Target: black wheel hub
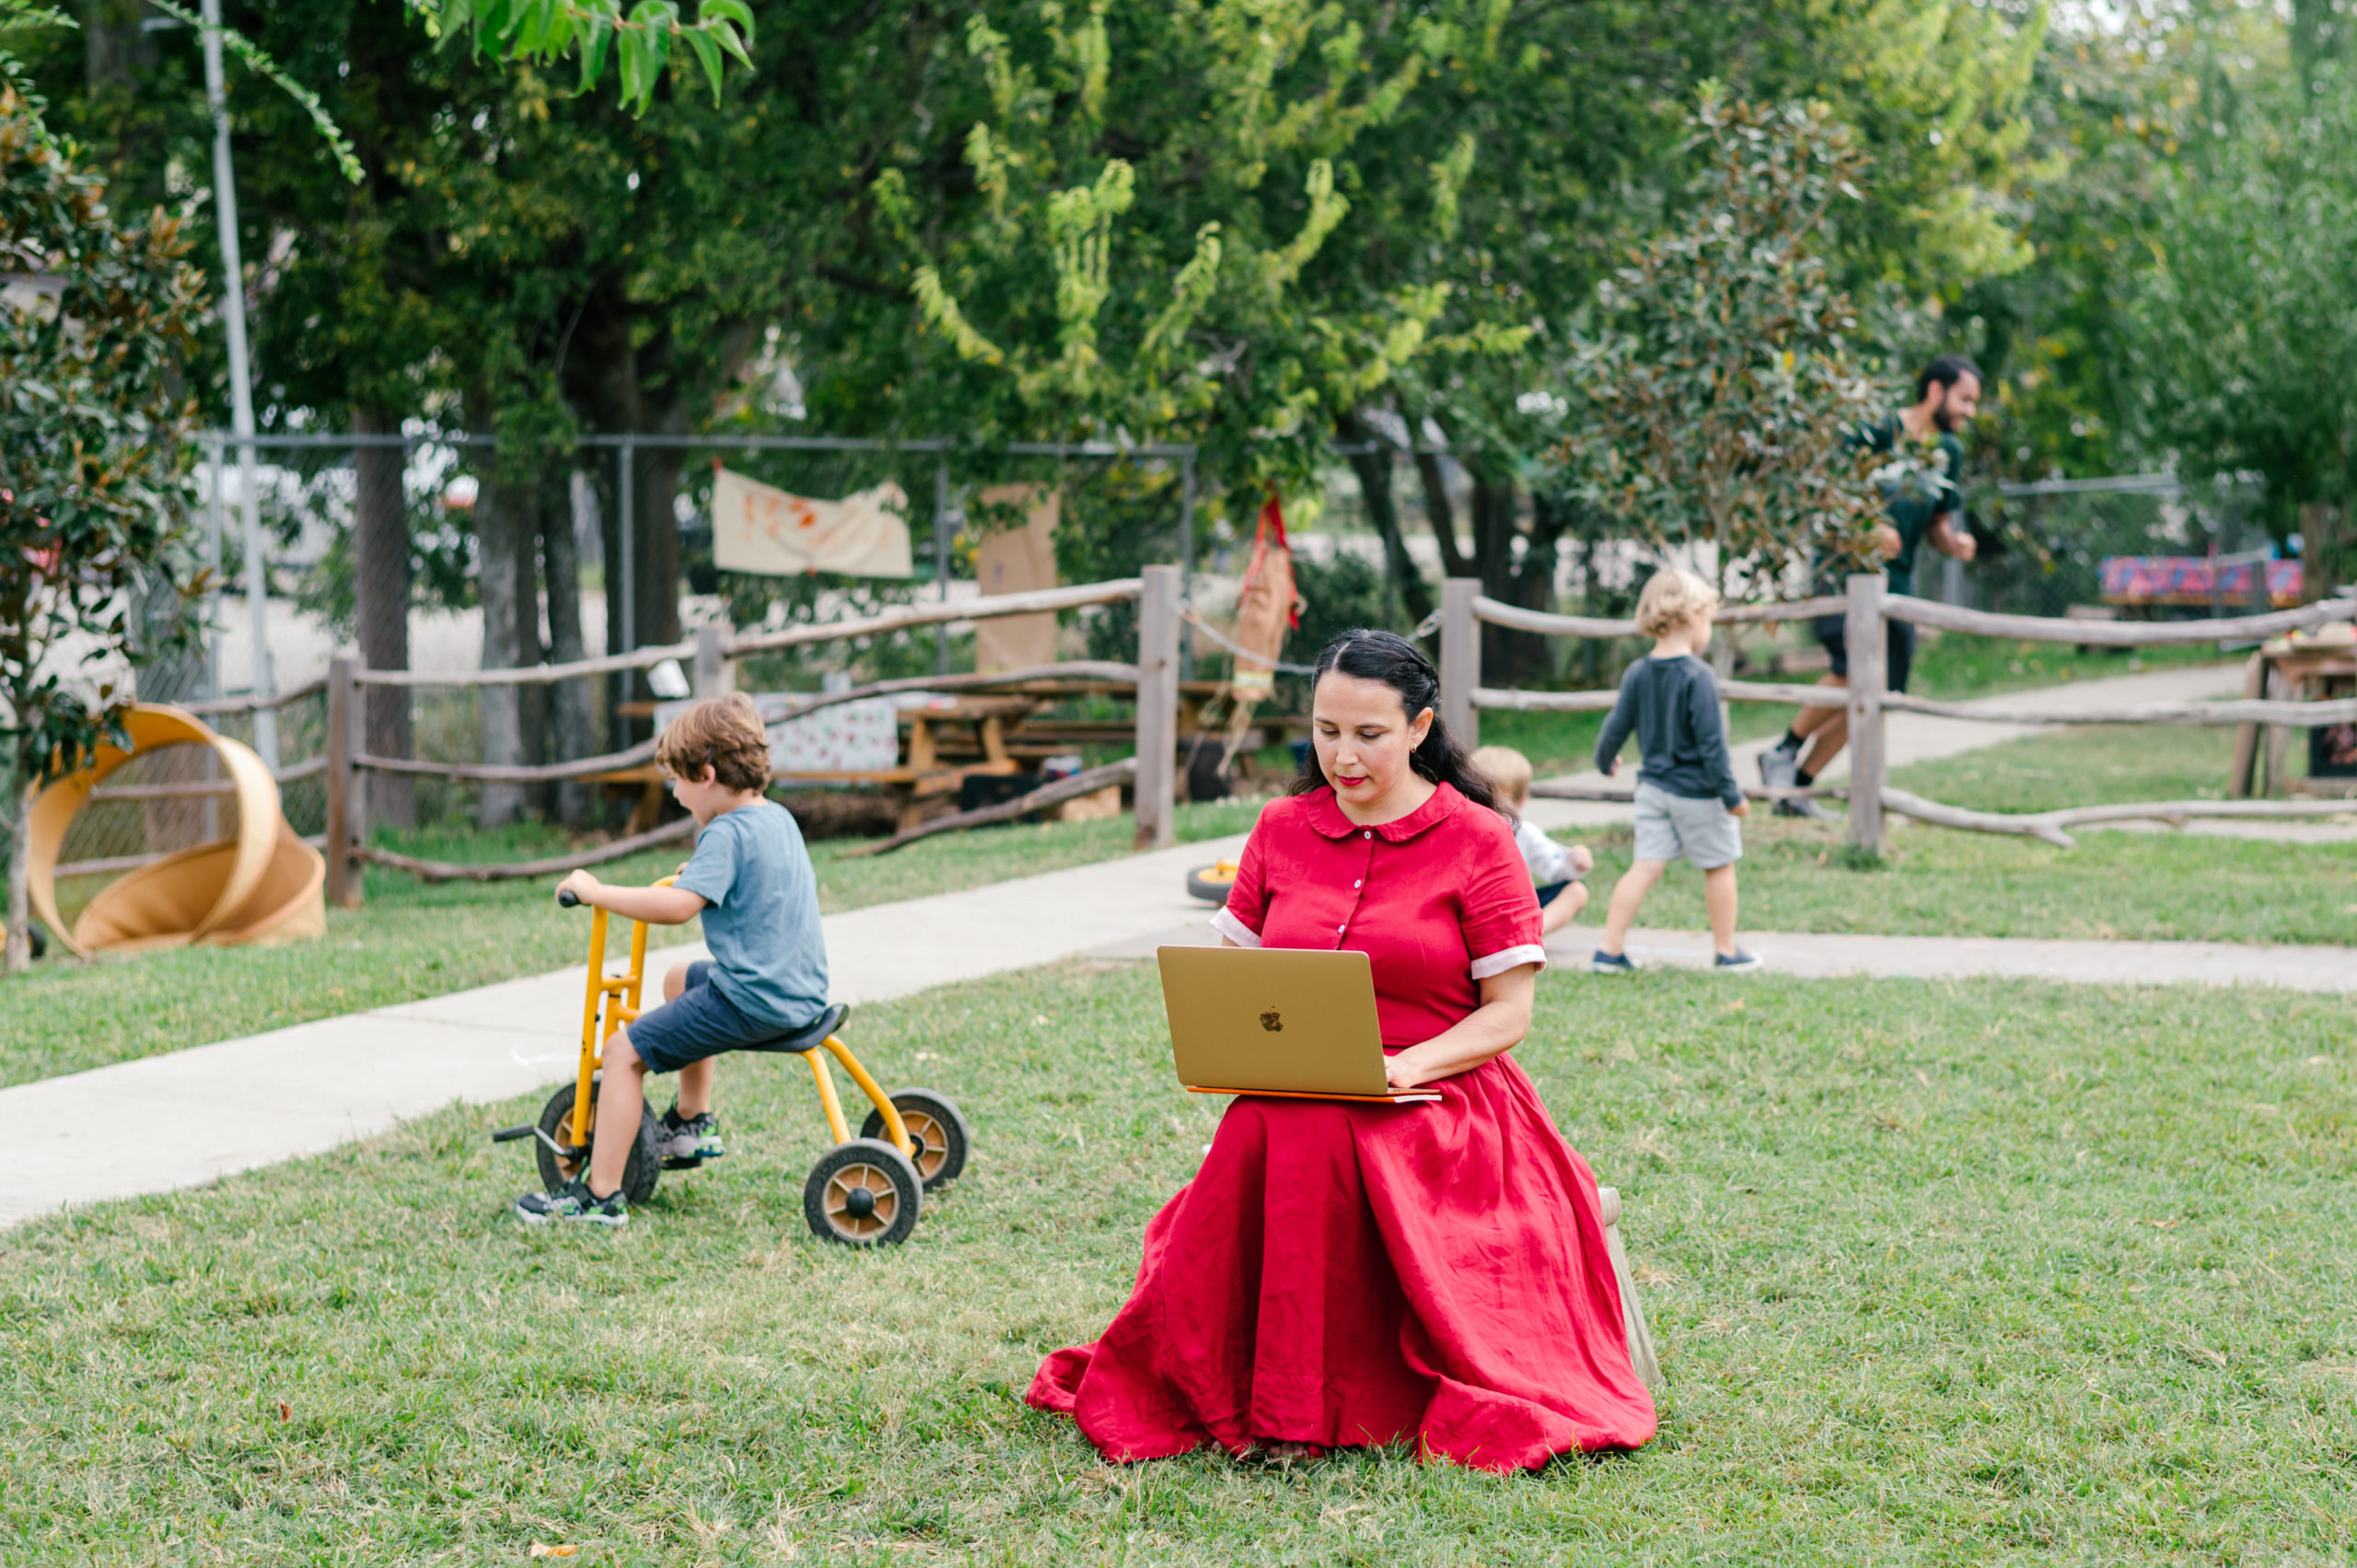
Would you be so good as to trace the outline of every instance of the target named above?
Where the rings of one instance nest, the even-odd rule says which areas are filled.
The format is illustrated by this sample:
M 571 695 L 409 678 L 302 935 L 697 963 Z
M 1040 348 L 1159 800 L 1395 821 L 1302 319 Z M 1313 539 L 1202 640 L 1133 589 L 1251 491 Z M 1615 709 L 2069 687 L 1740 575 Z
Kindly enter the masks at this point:
M 876 1208 L 875 1194 L 864 1187 L 856 1187 L 849 1190 L 844 1196 L 844 1208 L 847 1213 L 855 1217 L 863 1219 L 872 1216 Z

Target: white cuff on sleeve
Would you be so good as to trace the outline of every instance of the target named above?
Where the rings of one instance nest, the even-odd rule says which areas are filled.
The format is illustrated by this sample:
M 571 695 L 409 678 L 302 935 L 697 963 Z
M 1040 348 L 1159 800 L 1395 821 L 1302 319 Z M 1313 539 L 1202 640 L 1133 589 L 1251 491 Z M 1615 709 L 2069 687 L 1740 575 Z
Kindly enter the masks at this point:
M 1473 960 L 1470 966 L 1470 977 L 1477 981 L 1496 976 L 1522 965 L 1534 964 L 1543 970 L 1547 962 L 1545 948 L 1538 944 L 1527 944 L 1511 947 Z
M 1259 948 L 1263 945 L 1260 936 L 1252 931 L 1224 905 L 1209 921 L 1212 927 L 1222 935 L 1240 947 L 1249 948 Z

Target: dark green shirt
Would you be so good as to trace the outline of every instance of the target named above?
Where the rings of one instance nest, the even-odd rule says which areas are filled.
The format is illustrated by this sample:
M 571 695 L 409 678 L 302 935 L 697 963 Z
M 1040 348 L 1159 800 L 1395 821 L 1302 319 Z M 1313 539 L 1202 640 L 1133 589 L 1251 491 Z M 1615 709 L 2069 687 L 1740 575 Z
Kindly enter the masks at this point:
M 1897 414 L 1861 428 L 1851 439 L 1856 449 L 1894 459 L 1877 468 L 1874 477 L 1886 504 L 1887 518 L 1900 535 L 1900 552 L 1885 564 L 1890 593 L 1912 595 L 1912 575 L 1919 547 L 1940 517 L 1960 514 L 1964 450 L 1953 434 L 1939 432 L 1924 470 L 1910 472 L 1898 449 L 1905 430 Z M 1842 587 L 1837 583 L 1820 591 L 1839 594 Z

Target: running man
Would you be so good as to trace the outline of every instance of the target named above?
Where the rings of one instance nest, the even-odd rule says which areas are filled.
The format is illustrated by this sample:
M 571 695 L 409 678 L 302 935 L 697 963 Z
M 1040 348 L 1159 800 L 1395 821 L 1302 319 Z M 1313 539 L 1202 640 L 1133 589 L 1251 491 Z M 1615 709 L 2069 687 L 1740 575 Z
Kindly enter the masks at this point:
M 1886 501 L 1886 520 L 1875 529 L 1890 594 L 1912 595 L 1917 550 L 1924 543 L 1964 563 L 1973 561 L 1976 542 L 1964 522 L 1961 482 L 1965 452 L 1956 434 L 1974 417 L 1981 387 L 1980 371 L 1968 357 L 1951 354 L 1936 357 L 1916 378 L 1917 402 L 1861 431 L 1855 438 L 1863 450 L 1903 460 L 1902 443 L 1914 447 L 1921 462 L 1893 461 L 1875 475 Z M 1778 743 L 1759 757 L 1761 780 L 1770 788 L 1806 787 L 1821 775 L 1847 743 L 1847 714 L 1844 708 L 1804 708 Z M 1911 623 L 1888 620 L 1886 686 L 1893 691 L 1905 691 L 1917 634 Z M 1844 616 L 1817 617 L 1812 630 L 1829 656 L 1830 671 L 1818 684 L 1846 687 L 1848 669 Z M 1829 815 L 1814 799 L 1780 800 L 1777 814 L 1813 817 Z M 1843 587 L 1837 578 L 1820 593 L 1840 594 Z

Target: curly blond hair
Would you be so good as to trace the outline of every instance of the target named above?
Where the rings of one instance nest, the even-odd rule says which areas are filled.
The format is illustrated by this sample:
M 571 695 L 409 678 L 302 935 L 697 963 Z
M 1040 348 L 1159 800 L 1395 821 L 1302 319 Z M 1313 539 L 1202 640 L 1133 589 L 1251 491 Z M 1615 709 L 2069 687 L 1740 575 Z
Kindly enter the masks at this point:
M 1716 590 L 1694 575 L 1678 567 L 1663 567 L 1649 579 L 1641 594 L 1635 616 L 1638 630 L 1644 635 L 1657 638 L 1666 636 L 1698 610 L 1714 610 L 1720 599 Z
M 709 766 L 717 783 L 735 792 L 758 792 L 769 784 L 770 751 L 765 726 L 752 700 L 741 692 L 698 703 L 669 723 L 657 743 L 655 761 L 676 777 L 696 781 Z

